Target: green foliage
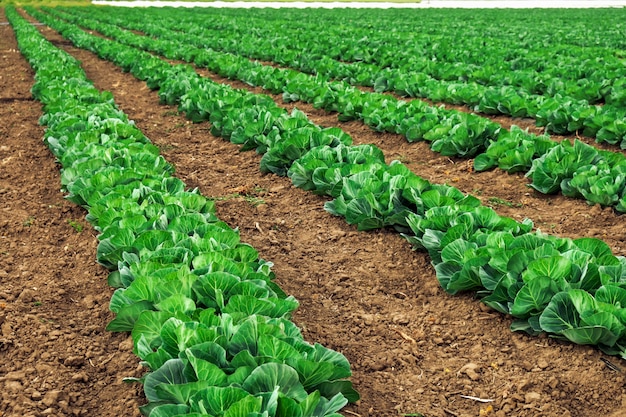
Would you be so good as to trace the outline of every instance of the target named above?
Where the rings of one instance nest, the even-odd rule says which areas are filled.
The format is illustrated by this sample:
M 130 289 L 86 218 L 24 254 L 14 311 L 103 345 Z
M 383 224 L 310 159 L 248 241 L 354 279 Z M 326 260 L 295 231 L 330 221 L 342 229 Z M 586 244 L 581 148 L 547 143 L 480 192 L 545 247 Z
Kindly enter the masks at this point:
M 195 122 L 210 120 L 212 132 L 263 155 L 262 170 L 290 176 L 297 186 L 332 197 L 325 208 L 363 230 L 391 226 L 399 230 L 416 248 L 428 251 L 442 287 L 451 294 L 473 289 L 486 305 L 516 318 L 512 328 L 532 333 L 545 332 L 580 343 L 597 345 L 608 353 L 624 355 L 626 319 L 624 312 L 626 263 L 598 239 L 564 240 L 535 231 L 530 220 L 519 222 L 501 215 L 453 187 L 433 184 L 416 175 L 400 162 L 385 163 L 381 150 L 369 145 L 352 146 L 350 138 L 341 131 L 316 127 L 300 111 L 287 112 L 278 108 L 270 98 L 218 85 L 194 75 L 187 67 L 162 64 L 136 47 L 148 49 L 173 59 L 199 59 L 219 74 L 278 92 L 287 100 L 307 99 L 316 107 L 339 112 L 343 120 L 361 119 L 376 130 L 406 134 L 408 140 L 427 140 L 442 154 L 469 156 L 484 152 L 475 162 L 480 170 L 498 166 L 511 171 L 528 171 L 535 190 L 583 195 L 591 201 L 624 207 L 622 156 L 600 151 L 579 141 L 557 143 L 515 128 L 508 133 L 489 121 L 426 105 L 418 101 L 405 102 L 380 93 L 365 93 L 344 83 L 330 80 L 340 78 L 334 58 L 308 59 L 286 50 L 282 64 L 299 59 L 313 71 L 318 63 L 330 71 L 311 76 L 291 70 L 269 68 L 239 57 L 187 48 L 168 37 L 171 29 L 145 25 L 125 16 L 113 19 L 155 37 L 149 39 L 94 21 L 77 10 L 75 19 L 86 26 L 96 25 L 121 43 L 91 36 L 50 16 L 40 15 L 78 45 L 94 50 L 158 89 L 164 102 L 175 103 Z M 155 374 L 147 385 L 154 403 L 143 411 L 149 415 L 184 412 L 224 415 L 334 415 L 347 402 L 359 399 L 347 379 L 351 372 L 343 355 L 305 343 L 288 318 L 297 304 L 273 285 L 270 265 L 218 223 L 210 204 L 182 193 L 183 185 L 146 176 L 140 181 L 134 164 L 116 174 L 97 164 L 85 163 L 97 172 L 88 180 L 69 172 L 66 185 L 75 199 L 94 207 L 90 217 L 102 232 L 99 261 L 119 271 L 109 277 L 117 288 L 110 307 L 119 314 L 112 326 L 132 332 L 136 352 Z M 460 88 L 487 111 L 536 112 L 554 129 L 593 129 L 580 121 L 592 117 L 597 126 L 608 126 L 594 109 L 587 111 L 576 99 L 565 99 L 575 118 L 564 117 L 563 101 L 545 98 L 546 107 L 528 106 L 504 88 L 492 93 L 503 102 L 495 108 L 468 87 Z M 489 79 L 488 69 L 432 66 L 441 78 L 475 77 Z M 346 61 L 375 61 L 369 49 L 355 47 L 344 50 L 332 49 L 331 54 Z M 371 85 L 381 92 L 393 83 L 382 70 Z M 55 138 L 47 141 L 61 156 L 70 146 Z M 367 83 L 364 67 L 342 76 Z M 455 88 L 424 82 L 441 96 Z M 558 81 L 550 78 L 542 92 L 558 89 Z M 597 90 L 590 84 L 580 83 L 580 94 Z M 252 41 L 236 43 L 258 54 Z M 420 89 L 403 78 L 402 90 Z M 108 99 L 90 91 L 85 97 Z M 190 33 L 206 33 L 191 24 Z M 107 13 L 95 12 L 105 21 Z
M 110 95 L 98 92 L 87 80 L 78 62 L 49 43 L 11 7 L 7 14 L 17 34 L 20 49 L 37 72 L 37 83 L 32 92 L 44 103 L 46 113 L 41 121 L 47 126 L 45 140 L 62 166 L 62 185 L 69 193 L 68 198 L 90 210 L 87 218 L 100 233 L 97 260 L 111 270 L 109 282 L 117 288 L 109 305 L 116 315 L 107 330 L 131 332 L 135 352 L 150 370 L 141 380 L 149 403 L 140 409 L 145 416 L 208 415 L 227 417 L 289 415 L 289 410 L 297 410 L 302 415 L 333 415 L 349 401 L 358 401 L 358 395 L 347 378 L 351 375 L 349 364 L 343 355 L 304 341 L 298 329 L 288 319 L 298 305 L 296 299 L 287 296 L 272 281 L 271 263 L 260 259 L 255 249 L 239 241 L 239 233 L 216 218 L 213 203 L 194 190 L 189 192 L 181 181 L 172 177 L 173 169 L 135 126 L 115 106 Z M 175 77 L 196 81 L 185 66 L 165 68 L 144 55 L 124 54 L 124 46 L 99 52 L 118 58 L 129 69 L 155 87 Z M 274 122 L 278 132 L 287 136 L 296 124 L 305 124 L 310 132 L 310 146 L 349 144 L 351 138 L 337 129 L 322 129 L 314 125 L 300 112 L 287 117 L 277 111 L 278 117 Z M 221 88 L 208 88 L 212 94 L 222 94 L 226 102 L 264 105 L 271 101 Z M 259 142 L 288 167 L 304 143 L 279 153 L 272 143 Z M 74 40 L 83 45 L 94 39 L 84 36 L 68 25 L 62 25 L 64 34 L 76 34 Z M 223 132 L 231 128 L 234 106 L 221 118 Z M 182 83 L 170 83 L 177 94 L 188 94 Z M 100 46 L 110 46 L 105 40 Z
M 455 157 L 475 157 L 474 166 L 478 172 L 497 167 L 510 172 L 533 172 L 531 187 L 540 192 L 553 193 L 561 190 L 568 196 L 615 207 L 623 212 L 622 177 L 612 168 L 625 158 L 620 154 L 605 155 L 610 167 L 595 190 L 565 189 L 573 174 L 560 168 L 558 161 L 577 158 L 576 150 L 563 148 L 551 154 L 557 158 L 556 166 L 548 160 L 544 169 L 534 162 L 559 145 L 545 136 L 537 136 L 512 125 L 510 132 L 487 119 L 471 114 L 435 107 L 418 100 L 408 102 L 380 92 L 390 91 L 409 96 L 469 105 L 487 114 L 506 114 L 516 117 L 535 117 L 538 123 L 557 133 L 581 132 L 586 135 L 597 135 L 598 140 L 617 144 L 624 135 L 623 112 L 612 106 L 593 106 L 587 100 L 608 99 L 609 90 L 615 93 L 603 79 L 562 81 L 552 72 L 512 71 L 483 65 L 484 56 L 480 56 L 480 67 L 469 66 L 470 70 L 449 65 L 444 55 L 439 63 L 405 55 L 403 44 L 401 56 L 382 58 L 389 52 L 378 49 L 376 55 L 365 51 L 358 39 L 344 45 L 337 56 L 329 56 L 334 47 L 321 48 L 308 42 L 299 49 L 311 50 L 310 56 L 301 56 L 293 46 L 295 41 L 264 27 L 257 30 L 267 34 L 267 38 L 249 35 L 246 21 L 244 33 L 235 23 L 228 31 L 233 37 L 221 30 L 217 33 L 204 25 L 206 16 L 184 22 L 184 35 L 180 30 L 180 21 L 169 16 L 159 16 L 159 24 L 152 23 L 130 11 L 121 18 L 99 10 L 72 9 L 70 14 L 53 10 L 49 12 L 103 33 L 126 45 L 195 63 L 226 77 L 264 88 L 273 93 L 282 93 L 285 101 L 307 101 L 315 107 L 338 113 L 339 120 L 361 120 L 376 131 L 402 134 L 410 141 L 430 141 L 432 151 Z M 291 118 L 297 124 L 298 119 L 271 105 L 263 97 L 259 105 L 247 106 L 260 96 L 230 95 L 215 92 L 222 87 L 198 79 L 185 65 L 159 69 L 160 75 L 149 70 L 157 65 L 152 59 L 147 71 L 136 69 L 136 75 L 153 87 L 160 86 L 159 94 L 164 103 L 177 104 L 194 123 L 209 119 L 212 123 L 212 132 L 264 155 L 261 164 L 262 171 L 285 175 L 290 165 L 308 149 L 320 144 L 307 122 L 298 126 L 282 123 Z M 276 68 L 252 61 L 248 58 L 271 60 L 292 68 Z M 206 50 L 206 41 L 216 36 L 221 40 Z M 375 93 L 362 91 L 353 85 L 373 86 Z M 137 35 L 119 26 L 143 32 L 153 37 Z M 600 189 L 609 191 L 612 195 L 605 199 L 598 194 Z M 75 42 L 85 38 L 82 34 L 74 32 Z M 134 63 L 120 62 L 131 71 Z M 220 98 L 219 102 L 210 101 L 216 93 Z M 232 120 L 245 120 L 241 125 Z M 485 86 L 487 80 L 495 86 Z M 560 94 L 565 89 L 570 96 Z M 396 38 L 385 42 L 397 43 Z M 546 82 L 537 80 L 547 76 Z

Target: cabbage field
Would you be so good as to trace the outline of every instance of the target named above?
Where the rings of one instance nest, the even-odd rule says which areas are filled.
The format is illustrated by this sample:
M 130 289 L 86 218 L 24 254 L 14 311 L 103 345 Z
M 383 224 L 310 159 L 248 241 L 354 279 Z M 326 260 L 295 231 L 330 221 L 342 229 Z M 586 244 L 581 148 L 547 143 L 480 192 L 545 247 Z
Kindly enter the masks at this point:
M 0 382 L 5 383 L 0 415 L 142 415 L 151 417 L 524 416 L 618 416 L 626 414 L 623 359 L 626 353 L 626 238 L 626 76 L 626 21 L 623 10 L 353 10 L 116 8 L 115 7 L 4 8 L 3 75 L 2 180 L 0 194 L 7 196 L 0 250 L 0 276 L 6 289 L 0 292 Z

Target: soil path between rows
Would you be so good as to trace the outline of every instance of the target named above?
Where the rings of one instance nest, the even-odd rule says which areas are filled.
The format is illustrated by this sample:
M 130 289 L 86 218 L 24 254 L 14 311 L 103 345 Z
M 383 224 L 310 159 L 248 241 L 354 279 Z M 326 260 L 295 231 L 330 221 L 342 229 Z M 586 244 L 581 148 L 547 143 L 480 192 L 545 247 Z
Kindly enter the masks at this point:
M 411 251 L 409 243 L 390 231 L 361 232 L 323 211 L 324 199 L 291 187 L 289 179 L 259 174 L 259 155 L 239 152 L 237 147 L 210 135 L 208 123 L 190 124 L 172 107 L 158 105 L 158 95 L 130 75 L 84 51 L 69 46 L 53 30 L 41 28 L 48 38 L 81 60 L 88 76 L 99 89 L 112 91 L 117 102 L 177 168 L 177 176 L 206 195 L 217 198 L 218 216 L 241 231 L 242 239 L 257 248 L 263 258 L 274 262 L 278 284 L 302 303 L 294 318 L 307 340 L 344 352 L 353 366 L 353 381 L 363 398 L 343 411 L 345 415 L 385 417 L 417 413 L 434 416 L 618 416 L 626 414 L 623 375 L 605 367 L 602 358 L 622 366 L 618 358 L 609 358 L 592 348 L 509 332 L 510 319 L 484 307 L 470 295 L 450 297 L 440 289 L 427 255 Z M 62 199 L 55 160 L 40 141 L 44 131 L 36 123 L 41 112 L 39 103 L 14 99 L 10 112 L 3 104 L 0 131 L 0 189 L 4 190 L 0 250 L 2 344 L 0 348 L 0 379 L 5 386 L 0 410 L 7 416 L 81 415 L 136 416 L 136 406 L 143 401 L 138 389 L 121 386 L 122 377 L 140 374 L 126 335 L 114 335 L 103 330 L 111 316 L 107 309 L 106 271 L 95 264 L 95 234 L 82 218 L 85 213 Z M 33 82 L 31 70 L 15 50 L 10 29 L 1 34 L 2 94 L 27 97 Z M 380 136 L 355 126 L 351 133 L 357 142 L 380 142 Z M 86 228 L 78 234 L 67 220 L 81 222 Z M 481 403 L 460 395 L 495 400 L 491 403 Z M 397 139 L 384 136 L 383 144 Z

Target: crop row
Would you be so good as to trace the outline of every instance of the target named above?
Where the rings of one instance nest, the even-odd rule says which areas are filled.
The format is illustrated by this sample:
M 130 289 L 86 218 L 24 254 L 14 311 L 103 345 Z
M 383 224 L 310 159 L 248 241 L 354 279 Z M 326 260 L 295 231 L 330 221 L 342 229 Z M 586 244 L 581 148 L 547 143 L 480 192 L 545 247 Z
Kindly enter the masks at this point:
M 259 85 L 273 92 L 282 92 L 286 101 L 300 100 L 311 102 L 316 107 L 338 112 L 342 120 L 358 118 L 376 130 L 403 134 L 409 141 L 424 140 L 431 141 L 431 149 L 446 156 L 469 157 L 483 151 L 474 161 L 475 170 L 481 171 L 497 166 L 509 172 L 525 172 L 532 181 L 530 186 L 545 195 L 560 191 L 566 196 L 585 199 L 591 204 L 613 206 L 620 212 L 626 212 L 626 157 L 620 153 L 598 150 L 579 141 L 558 143 L 545 137 L 537 137 L 514 126 L 509 132 L 497 124 L 474 115 L 430 106 L 420 101 L 405 102 L 386 95 L 359 91 L 342 82 L 329 82 L 325 79 L 293 71 L 266 66 L 235 55 L 222 53 L 193 46 L 205 43 L 204 38 L 164 29 L 165 25 L 162 21 L 157 25 L 146 21 L 129 24 L 130 28 L 166 38 L 162 39 L 138 35 L 106 23 L 122 19 L 106 15 L 97 20 L 81 17 L 74 17 L 48 9 L 50 13 L 73 21 L 82 26 L 97 30 L 125 44 L 162 54 L 169 58 L 194 62 L 224 76 L 241 80 L 253 85 Z
M 177 29 L 186 30 L 189 23 L 202 24 L 204 29 L 214 29 L 226 34 L 236 33 L 246 39 L 252 33 L 261 42 L 271 42 L 271 46 L 292 49 L 283 43 L 283 39 L 289 39 L 296 44 L 308 43 L 306 51 L 319 57 L 325 56 L 345 62 L 364 62 L 386 68 L 402 68 L 410 72 L 423 72 L 439 80 L 476 82 L 483 85 L 498 86 L 512 85 L 530 93 L 552 95 L 556 92 L 579 99 L 589 100 L 608 99 L 614 93 L 619 95 L 619 88 L 611 89 L 612 84 L 625 73 L 621 61 L 622 23 L 617 15 L 589 16 L 588 10 L 585 19 L 594 18 L 612 21 L 616 25 L 597 32 L 594 40 L 586 27 L 567 22 L 567 36 L 554 43 L 554 31 L 562 29 L 554 24 L 546 30 L 545 19 L 558 18 L 571 19 L 572 11 L 540 11 L 534 19 L 509 19 L 510 11 L 483 11 L 480 16 L 472 15 L 469 24 L 459 20 L 459 16 L 468 12 L 452 11 L 444 16 L 424 10 L 377 11 L 375 17 L 370 11 L 320 10 L 303 11 L 293 10 L 258 10 L 253 14 L 239 10 L 214 11 L 210 10 L 194 11 L 181 10 L 175 12 L 180 23 Z M 571 41 L 582 29 L 586 30 L 587 42 L 575 47 Z M 171 19 L 172 13 L 156 9 L 151 11 L 158 18 Z M 321 20 L 327 22 L 322 31 L 316 23 Z M 508 24 L 505 28 L 499 24 L 504 18 Z M 220 42 L 226 45 L 233 43 L 226 39 Z M 520 26 L 531 26 L 529 30 L 523 30 Z M 601 46 L 609 40 L 615 44 Z M 272 55 L 271 47 L 265 51 Z
M 343 355 L 319 345 L 305 342 L 298 328 L 288 318 L 298 305 L 294 297 L 287 297 L 272 280 L 271 263 L 260 259 L 255 249 L 240 242 L 238 233 L 216 217 L 213 203 L 195 190 L 187 191 L 182 181 L 171 176 L 173 169 L 137 127 L 115 105 L 110 93 L 98 91 L 87 79 L 78 61 L 50 43 L 11 6 L 5 11 L 16 33 L 20 50 L 36 72 L 32 94 L 44 104 L 44 114 L 39 122 L 47 126 L 44 139 L 62 166 L 61 182 L 70 200 L 88 209 L 87 218 L 99 233 L 97 260 L 111 270 L 108 283 L 116 288 L 109 307 L 117 316 L 108 326 L 109 331 L 131 331 L 135 352 L 151 371 L 140 379 L 149 403 L 140 410 L 149 417 L 179 416 L 198 417 L 275 416 L 292 417 L 341 416 L 337 413 L 349 400 L 354 401 L 359 397 L 346 379 L 351 373 L 349 363 Z M 163 71 L 161 80 L 171 77 L 176 69 L 169 67 Z
M 290 117 L 267 97 L 217 84 L 199 76 L 190 67 L 166 63 L 143 51 L 92 35 L 48 15 L 32 11 L 34 15 L 56 29 L 77 46 L 91 50 L 122 67 L 158 90 L 162 101 L 179 103 L 179 109 L 198 121 L 202 119 L 212 122 L 211 132 L 263 155 L 261 166 L 266 168 L 268 160 L 280 161 L 295 185 L 333 198 L 324 206 L 330 213 L 343 216 L 362 231 L 391 225 L 402 233 L 417 248 L 428 251 L 442 287 L 450 293 L 475 289 L 484 303 L 497 310 L 515 316 L 513 329 L 535 333 L 544 332 L 579 343 L 597 345 L 607 353 L 624 355 L 626 342 L 626 276 L 626 259 L 614 256 L 604 242 L 591 238 L 571 240 L 532 231 L 532 221 L 517 222 L 481 205 L 478 199 L 464 194 L 454 187 L 429 183 L 396 161 L 386 165 L 381 150 L 371 145 L 351 146 L 349 137 L 335 129 L 323 130 L 313 127 L 303 114 L 295 110 Z M 335 140 L 320 143 L 318 134 L 327 131 Z
M 619 59 L 613 59 L 615 67 L 610 73 L 606 59 L 601 60 L 593 79 L 585 74 L 567 83 L 559 78 L 553 79 L 544 90 L 529 86 L 525 88 L 514 85 L 517 78 L 529 76 L 521 71 L 501 72 L 511 84 L 501 85 L 493 81 L 483 84 L 461 80 L 467 77 L 461 74 L 448 80 L 441 80 L 430 75 L 426 68 L 414 65 L 398 65 L 397 61 L 387 60 L 377 64 L 357 62 L 350 56 L 334 57 L 328 54 L 332 45 L 338 42 L 350 50 L 358 48 L 358 39 L 339 37 L 327 30 L 322 31 L 322 40 L 312 28 L 297 32 L 297 38 L 285 33 L 280 20 L 270 29 L 266 26 L 251 31 L 249 19 L 241 18 L 234 20 L 240 24 L 231 30 L 217 29 L 208 26 L 203 16 L 187 17 L 182 23 L 178 17 L 186 12 L 157 17 L 161 23 L 185 36 L 196 35 L 200 45 L 257 59 L 274 62 L 306 72 L 354 84 L 374 87 L 378 92 L 392 91 L 404 96 L 427 98 L 434 101 L 468 105 L 482 113 L 535 118 L 538 126 L 545 126 L 547 131 L 559 134 L 578 133 L 597 138 L 598 142 L 622 143 L 626 136 L 626 97 L 622 80 L 626 70 Z M 454 64 L 423 58 L 431 69 L 453 65 L 455 69 L 468 68 L 460 62 Z M 140 24 L 146 21 L 138 12 L 128 11 L 126 19 Z M 576 73 L 575 69 L 565 69 L 560 66 L 551 71 L 557 74 Z M 385 40 L 385 50 L 397 50 L 396 41 Z M 541 78 L 549 77 L 550 67 L 541 71 Z M 105 10 L 82 15 L 89 16 L 107 14 Z M 591 105 L 589 101 L 606 101 L 606 105 Z M 485 60 L 501 54 L 486 52 Z M 162 26 L 158 31 L 163 35 L 167 30 Z M 586 71 L 590 71 L 590 63 L 586 61 Z M 402 34 L 393 33 L 395 37 L 402 39 Z M 502 47 L 510 49 L 510 44 Z

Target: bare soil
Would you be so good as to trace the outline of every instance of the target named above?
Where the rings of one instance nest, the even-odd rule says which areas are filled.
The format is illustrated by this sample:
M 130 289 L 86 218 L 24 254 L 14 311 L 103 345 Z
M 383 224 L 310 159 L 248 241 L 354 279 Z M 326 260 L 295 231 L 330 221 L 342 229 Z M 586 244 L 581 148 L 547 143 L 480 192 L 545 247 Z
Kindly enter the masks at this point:
M 392 231 L 361 232 L 323 210 L 325 199 L 294 188 L 288 179 L 259 173 L 259 156 L 210 135 L 208 123 L 192 124 L 173 107 L 159 105 L 157 94 L 136 79 L 90 53 L 66 45 L 55 31 L 42 27 L 43 34 L 79 59 L 98 89 L 112 91 L 118 104 L 162 151 L 189 187 L 199 187 L 203 194 L 217 199 L 218 216 L 241 231 L 242 239 L 257 248 L 262 258 L 274 261 L 278 284 L 302 303 L 294 318 L 306 339 L 343 352 L 353 365 L 353 382 L 363 399 L 343 410 L 346 416 L 388 417 L 396 415 L 561 417 L 576 416 L 626 416 L 625 374 L 607 367 L 603 359 L 625 368 L 621 359 L 607 356 L 593 348 L 509 331 L 510 318 L 490 310 L 469 294 L 450 296 L 440 289 L 428 256 L 412 251 L 408 243 Z M 11 27 L 0 26 L 0 281 L 0 416 L 135 416 L 144 400 L 139 386 L 123 384 L 122 377 L 142 375 L 127 334 L 110 334 L 103 329 L 112 317 L 107 304 L 112 291 L 106 286 L 106 271 L 95 263 L 96 235 L 84 219 L 85 212 L 62 199 L 57 165 L 42 141 L 43 129 L 37 123 L 42 107 L 29 96 L 34 74 L 17 50 Z M 375 143 L 391 159 L 400 159 L 417 173 L 432 181 L 449 183 L 467 192 L 472 192 L 503 214 L 519 219 L 529 217 L 544 231 L 571 237 L 597 236 L 606 240 L 617 255 L 626 253 L 624 219 L 611 211 L 559 196 L 541 196 L 528 189 L 524 177 L 501 172 L 473 173 L 469 162 L 449 159 L 432 153 L 425 144 L 410 144 L 397 135 L 374 133 L 359 122 L 339 123 L 334 115 L 297 103 L 313 121 L 324 126 L 339 126 L 352 135 L 356 143 Z M 493 400 L 485 403 L 464 396 Z M 244 83 L 228 82 L 243 89 Z

